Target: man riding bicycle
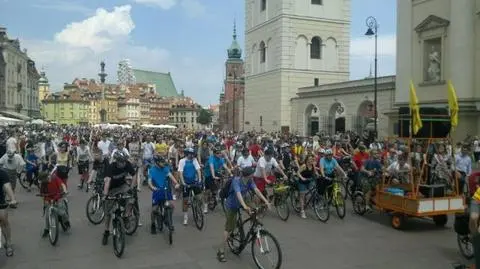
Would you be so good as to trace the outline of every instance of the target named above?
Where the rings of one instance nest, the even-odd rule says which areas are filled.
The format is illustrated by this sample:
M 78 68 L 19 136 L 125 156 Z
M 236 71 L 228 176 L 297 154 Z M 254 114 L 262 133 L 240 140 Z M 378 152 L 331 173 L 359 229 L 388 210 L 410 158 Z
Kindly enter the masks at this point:
M 171 180 L 175 185 L 175 189 L 178 189 L 179 185 L 177 181 L 172 174 L 169 167 L 167 162 L 164 157 L 160 156 L 155 156 L 153 160 L 154 160 L 154 166 L 150 167 L 148 171 L 148 184 L 152 192 L 152 202 L 151 225 L 151 233 L 156 234 L 155 217 L 154 212 L 157 211 L 158 207 L 166 201 L 173 203 L 173 197 L 170 182 Z M 173 230 L 173 227 L 167 227 L 169 228 Z
M 112 157 L 113 161 L 112 163 L 108 165 L 105 171 L 105 175 L 104 182 L 105 180 L 104 191 L 104 197 L 110 196 L 114 196 L 121 193 L 124 193 L 130 190 L 130 181 L 135 174 L 135 170 L 130 162 L 128 162 L 128 157 L 118 150 Z M 102 241 L 102 244 L 105 245 L 108 243 L 108 238 L 110 234 L 110 221 L 111 219 L 110 212 L 114 205 L 114 201 L 110 200 L 106 200 L 104 204 L 105 206 L 105 230 Z
M 190 190 L 193 190 L 194 194 L 197 195 L 201 194 L 202 191 L 201 186 L 201 169 L 200 165 L 198 161 L 195 157 L 195 150 L 192 148 L 185 148 L 184 153 L 185 157 L 180 160 L 178 166 L 178 170 L 181 184 L 185 186 L 183 193 L 183 206 L 184 220 L 183 224 L 186 225 L 188 224 L 188 201 L 190 194 Z
M 204 213 L 208 213 L 208 200 L 211 195 L 216 195 L 216 191 L 218 190 L 217 181 L 220 180 L 219 176 L 222 168 L 226 170 L 230 176 L 232 174 L 226 163 L 222 150 L 218 148 L 213 148 L 213 154 L 209 158 L 204 169 L 205 177 L 205 197 Z
M 370 158 L 365 161 L 359 170 L 363 173 L 362 174 L 367 176 L 367 178 L 360 178 L 365 182 L 367 190 L 365 196 L 367 203 L 367 211 L 371 211 L 371 202 L 373 197 L 374 191 L 376 187 L 379 182 L 379 178 L 383 170 L 379 152 L 375 149 L 372 149 L 370 153 Z

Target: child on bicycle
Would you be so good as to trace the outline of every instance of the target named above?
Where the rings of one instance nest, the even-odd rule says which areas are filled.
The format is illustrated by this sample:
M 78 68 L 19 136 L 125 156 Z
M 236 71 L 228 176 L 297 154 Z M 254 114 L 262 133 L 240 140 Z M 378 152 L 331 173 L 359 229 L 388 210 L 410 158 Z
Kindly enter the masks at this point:
M 63 169 L 59 169 L 54 173 L 50 175 L 46 173 L 39 173 L 39 180 L 41 183 L 41 194 L 44 200 L 44 209 L 47 204 L 53 202 L 59 202 L 67 192 L 66 186 L 64 182 L 68 176 L 68 172 Z M 60 213 L 64 213 L 59 216 L 67 228 L 71 226 L 68 218 L 68 214 L 65 214 L 66 209 L 63 204 L 64 203 L 59 203 Z M 48 218 L 45 218 L 45 226 L 42 237 L 46 237 L 49 233 L 48 226 Z M 46 211 L 45 214 L 49 214 Z
M 155 217 L 154 211 L 155 212 L 159 209 L 157 208 L 166 201 L 170 202 L 170 205 L 173 205 L 173 197 L 170 182 L 171 181 L 174 183 L 175 189 L 179 189 L 179 184 L 172 174 L 171 170 L 166 161 L 164 157 L 158 155 L 154 157 L 154 166 L 150 167 L 148 171 L 148 185 L 152 191 L 152 202 L 151 225 L 151 233 L 156 234 Z M 168 227 L 169 229 L 173 229 L 173 225 L 172 227 Z

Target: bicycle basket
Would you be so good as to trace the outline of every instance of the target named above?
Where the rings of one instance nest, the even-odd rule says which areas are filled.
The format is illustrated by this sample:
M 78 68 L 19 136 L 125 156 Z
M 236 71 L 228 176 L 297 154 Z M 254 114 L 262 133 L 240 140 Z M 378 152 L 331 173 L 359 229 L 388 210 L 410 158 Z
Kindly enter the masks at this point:
M 460 214 L 455 216 L 454 229 L 457 234 L 462 235 L 468 235 L 470 231 L 469 230 L 469 215 L 467 214 Z

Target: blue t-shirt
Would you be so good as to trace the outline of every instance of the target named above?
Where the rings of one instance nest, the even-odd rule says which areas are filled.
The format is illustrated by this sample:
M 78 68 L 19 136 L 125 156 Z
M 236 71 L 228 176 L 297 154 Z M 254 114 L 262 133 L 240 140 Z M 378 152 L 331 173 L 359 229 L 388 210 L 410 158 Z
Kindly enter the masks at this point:
M 30 161 L 31 162 L 36 163 L 36 162 L 38 159 L 38 157 L 33 153 L 26 155 L 26 160 Z M 29 171 L 31 171 L 37 168 L 31 164 L 27 162 L 26 165 L 26 169 Z
M 155 165 L 151 167 L 148 171 L 148 175 L 152 182 L 155 187 L 161 189 L 168 187 L 169 182 L 168 180 L 168 176 L 170 172 L 170 167 L 167 165 L 161 168 Z
M 379 160 L 375 160 L 369 159 L 364 162 L 364 169 L 370 171 L 374 171 L 378 172 L 382 171 L 382 165 L 380 161 Z
M 219 158 L 215 156 L 211 155 L 213 156 L 210 156 L 204 169 L 205 177 L 211 177 L 210 164 L 213 164 L 214 168 L 214 171 L 217 172 L 224 166 L 225 162 L 224 158 Z
M 236 193 L 239 192 L 243 195 L 241 196 L 244 197 L 246 193 L 250 190 L 255 190 L 256 186 L 253 180 L 249 180 L 246 185 L 243 183 L 240 177 L 236 177 L 232 179 L 232 180 L 229 193 L 225 203 L 226 208 L 234 210 L 240 209 L 242 207 L 237 197 Z
M 193 160 L 186 159 L 185 162 L 185 164 L 183 168 L 183 177 L 185 181 L 186 184 L 192 184 L 196 182 L 197 180 L 197 172 L 194 165 L 194 160 L 192 159 Z
M 320 161 L 320 165 L 323 167 L 325 175 L 330 175 L 334 173 L 336 168 L 338 164 L 336 160 L 337 159 L 332 158 L 331 160 L 327 160 L 324 156 Z

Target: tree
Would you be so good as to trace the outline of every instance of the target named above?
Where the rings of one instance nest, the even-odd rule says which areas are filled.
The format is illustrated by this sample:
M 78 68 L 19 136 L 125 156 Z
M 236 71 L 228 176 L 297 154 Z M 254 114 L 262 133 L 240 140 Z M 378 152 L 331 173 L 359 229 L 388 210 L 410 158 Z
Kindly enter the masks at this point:
M 213 115 L 211 111 L 206 109 L 204 109 L 202 108 L 200 112 L 198 117 L 197 118 L 197 123 L 204 125 L 207 125 L 211 123 L 212 121 L 212 117 Z

